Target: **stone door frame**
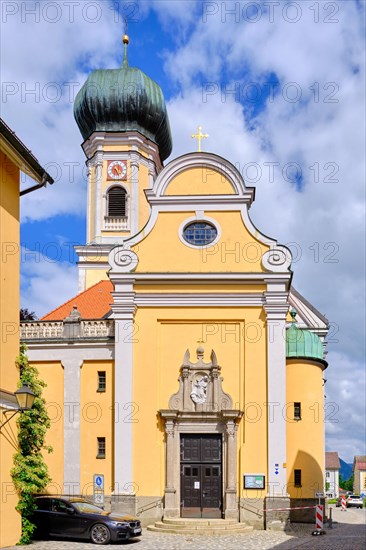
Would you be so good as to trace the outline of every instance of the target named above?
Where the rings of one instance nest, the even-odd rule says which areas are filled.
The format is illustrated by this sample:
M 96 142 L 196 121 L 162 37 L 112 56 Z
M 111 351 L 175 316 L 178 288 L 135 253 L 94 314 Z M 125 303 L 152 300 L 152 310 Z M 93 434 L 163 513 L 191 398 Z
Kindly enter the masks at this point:
M 208 412 L 182 413 L 172 410 L 160 410 L 160 415 L 165 423 L 165 434 L 166 438 L 165 453 L 166 468 L 164 500 L 164 518 L 181 518 L 180 439 L 180 434 L 222 434 L 222 448 L 223 512 L 224 518 L 239 520 L 239 509 L 237 479 L 237 437 L 238 423 L 243 413 L 238 410 L 230 410 L 219 413 Z

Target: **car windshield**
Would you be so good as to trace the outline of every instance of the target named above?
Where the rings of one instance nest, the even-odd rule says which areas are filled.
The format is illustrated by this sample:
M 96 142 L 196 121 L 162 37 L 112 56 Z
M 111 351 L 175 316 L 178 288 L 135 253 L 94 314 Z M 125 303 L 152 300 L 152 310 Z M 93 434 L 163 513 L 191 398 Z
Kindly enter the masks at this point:
M 355 499 L 360 499 L 361 498 L 360 495 L 350 495 L 350 497 L 348 498 Z
M 87 502 L 72 502 L 73 506 L 75 506 L 79 512 L 83 513 L 87 513 L 100 514 L 105 515 L 105 512 L 100 508 L 94 505 Z

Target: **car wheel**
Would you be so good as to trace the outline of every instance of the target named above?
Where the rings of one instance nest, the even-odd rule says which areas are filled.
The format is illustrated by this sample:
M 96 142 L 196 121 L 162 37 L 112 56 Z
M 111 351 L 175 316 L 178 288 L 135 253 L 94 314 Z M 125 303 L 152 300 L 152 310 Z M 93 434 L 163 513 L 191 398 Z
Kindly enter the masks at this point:
M 108 527 L 103 524 L 95 524 L 92 528 L 90 533 L 91 541 L 96 544 L 108 544 L 110 541 L 111 536 Z

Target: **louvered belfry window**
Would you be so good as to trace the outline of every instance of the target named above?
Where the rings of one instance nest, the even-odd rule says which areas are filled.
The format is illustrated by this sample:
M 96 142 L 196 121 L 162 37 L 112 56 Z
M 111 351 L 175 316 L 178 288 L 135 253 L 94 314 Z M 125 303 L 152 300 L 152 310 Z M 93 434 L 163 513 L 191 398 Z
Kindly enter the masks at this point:
M 120 218 L 126 216 L 126 198 L 127 194 L 125 189 L 121 187 L 116 186 L 111 188 L 108 192 L 107 201 L 107 217 Z

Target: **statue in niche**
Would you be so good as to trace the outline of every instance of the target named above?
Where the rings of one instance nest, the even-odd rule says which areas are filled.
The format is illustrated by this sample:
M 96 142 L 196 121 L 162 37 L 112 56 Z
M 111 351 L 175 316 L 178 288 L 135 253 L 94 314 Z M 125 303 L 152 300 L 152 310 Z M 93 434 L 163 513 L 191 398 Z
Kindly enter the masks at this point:
M 207 395 L 208 377 L 209 376 L 205 375 L 198 379 L 198 378 L 193 382 L 192 383 L 192 391 L 190 395 L 191 398 L 194 403 L 198 404 L 202 404 L 206 401 Z

